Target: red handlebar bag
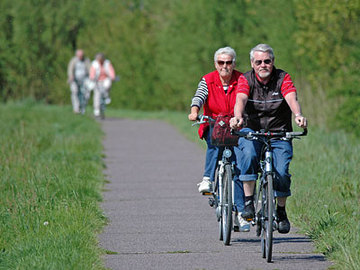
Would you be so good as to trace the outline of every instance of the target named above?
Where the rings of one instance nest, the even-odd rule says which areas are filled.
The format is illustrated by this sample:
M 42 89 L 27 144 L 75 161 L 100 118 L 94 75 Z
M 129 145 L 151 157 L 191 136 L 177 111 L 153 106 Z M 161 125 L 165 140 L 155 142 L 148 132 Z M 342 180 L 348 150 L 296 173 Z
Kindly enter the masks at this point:
M 231 134 L 231 130 L 229 122 L 230 120 L 233 116 L 231 115 L 224 115 L 220 114 L 216 119 L 215 123 L 210 125 L 211 139 L 211 144 L 217 146 L 237 146 L 238 144 L 239 136 Z

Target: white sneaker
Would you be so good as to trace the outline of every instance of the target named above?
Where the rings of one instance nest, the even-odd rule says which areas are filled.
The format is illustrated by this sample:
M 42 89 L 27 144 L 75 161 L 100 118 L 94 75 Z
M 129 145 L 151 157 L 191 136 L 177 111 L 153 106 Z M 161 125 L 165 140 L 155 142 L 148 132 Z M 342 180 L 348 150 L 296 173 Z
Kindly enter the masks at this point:
M 246 220 L 243 218 L 242 219 L 241 213 L 238 213 L 238 215 L 236 219 L 234 220 L 237 221 L 239 227 L 239 231 L 242 232 L 249 232 L 250 230 L 250 223 Z
M 211 190 L 211 182 L 209 177 L 204 176 L 202 182 L 201 182 L 197 184 L 198 188 L 198 191 L 201 193 L 206 192 L 210 192 Z
M 94 115 L 95 117 L 99 117 L 100 115 L 100 110 L 94 110 Z

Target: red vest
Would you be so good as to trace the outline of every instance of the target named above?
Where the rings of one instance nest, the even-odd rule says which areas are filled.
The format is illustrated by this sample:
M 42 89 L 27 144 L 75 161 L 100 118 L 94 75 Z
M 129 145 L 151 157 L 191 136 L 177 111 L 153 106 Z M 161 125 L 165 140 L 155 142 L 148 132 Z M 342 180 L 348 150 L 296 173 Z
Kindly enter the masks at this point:
M 219 114 L 229 114 L 233 115 L 236 98 L 236 88 L 238 79 L 242 73 L 238 71 L 234 70 L 231 79 L 229 83 L 229 87 L 226 95 L 219 75 L 218 70 L 216 70 L 208 74 L 203 77 L 206 82 L 208 90 L 208 96 L 206 101 L 203 107 L 204 111 L 204 115 L 210 116 L 215 119 Z M 198 132 L 201 139 L 203 139 L 205 131 L 208 129 L 208 124 L 202 124 L 199 128 Z

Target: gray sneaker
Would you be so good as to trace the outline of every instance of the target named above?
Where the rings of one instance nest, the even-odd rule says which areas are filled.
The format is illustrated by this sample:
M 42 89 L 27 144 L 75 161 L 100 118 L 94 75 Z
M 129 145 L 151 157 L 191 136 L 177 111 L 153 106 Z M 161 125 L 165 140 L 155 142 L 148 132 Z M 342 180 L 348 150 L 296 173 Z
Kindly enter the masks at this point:
M 237 232 L 249 232 L 250 230 L 250 223 L 244 219 L 241 215 L 241 213 L 238 213 L 237 217 L 235 214 L 234 223 L 234 231 Z

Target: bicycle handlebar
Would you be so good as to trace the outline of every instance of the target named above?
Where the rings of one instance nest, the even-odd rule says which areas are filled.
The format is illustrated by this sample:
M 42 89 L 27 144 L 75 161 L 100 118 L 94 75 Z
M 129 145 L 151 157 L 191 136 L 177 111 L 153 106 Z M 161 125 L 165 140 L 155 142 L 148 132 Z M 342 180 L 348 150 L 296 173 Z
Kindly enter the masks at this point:
M 303 131 L 299 132 L 284 132 L 286 131 L 278 132 L 267 132 L 263 131 L 249 132 L 244 132 L 237 130 L 232 129 L 231 132 L 233 135 L 237 135 L 241 137 L 244 137 L 248 139 L 253 139 L 261 137 L 264 138 L 282 138 L 289 139 L 298 137 L 302 136 L 306 136 L 308 132 L 307 128 L 306 127 Z M 192 126 L 199 125 L 204 123 L 215 122 L 216 120 L 209 116 L 203 115 L 198 115 L 196 119 L 198 121 L 194 123 L 193 122 Z
M 270 138 L 268 139 L 275 138 L 284 138 L 289 139 L 298 137 L 302 136 L 306 136 L 308 132 L 307 128 L 306 128 L 301 132 L 267 132 L 263 131 L 249 132 L 244 132 L 236 130 L 232 130 L 232 134 L 237 135 L 241 137 L 244 137 L 248 139 L 253 139 L 261 137 L 264 138 Z
M 191 125 L 193 126 L 198 125 L 211 122 L 215 122 L 215 119 L 211 118 L 210 116 L 202 115 L 198 115 L 196 119 L 197 121 Z

